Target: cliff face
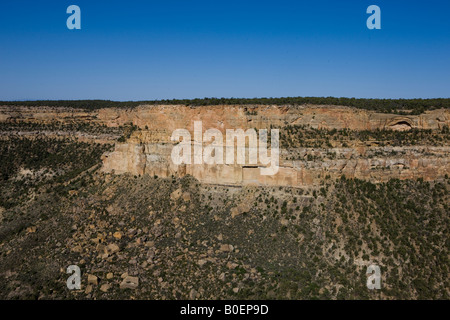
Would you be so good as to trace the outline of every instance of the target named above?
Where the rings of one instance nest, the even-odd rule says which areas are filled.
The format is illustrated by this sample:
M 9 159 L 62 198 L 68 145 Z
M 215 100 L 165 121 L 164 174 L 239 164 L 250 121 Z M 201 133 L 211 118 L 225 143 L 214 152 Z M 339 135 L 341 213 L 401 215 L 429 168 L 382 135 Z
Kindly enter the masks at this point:
M 103 156 L 103 171 L 107 172 L 157 175 L 161 177 L 192 175 L 200 181 L 206 183 L 233 185 L 260 185 L 299 186 L 318 185 L 326 177 L 337 178 L 343 175 L 378 182 L 394 178 L 405 179 L 422 177 L 426 180 L 433 180 L 450 173 L 449 158 L 449 146 L 439 146 L 381 147 L 358 141 L 347 147 L 286 149 L 281 150 L 280 169 L 274 176 L 260 174 L 260 165 L 225 165 L 190 164 L 177 166 L 173 164 L 170 155 L 175 144 L 169 140 L 174 129 L 188 129 L 192 136 L 194 121 L 202 121 L 204 131 L 211 128 L 217 128 L 225 135 L 225 129 L 271 128 L 283 128 L 294 125 L 323 129 L 340 129 L 363 130 L 386 129 L 401 131 L 413 128 L 439 130 L 445 125 L 449 125 L 449 110 L 436 110 L 417 116 L 404 116 L 377 113 L 343 107 L 322 106 L 292 107 L 260 106 L 251 107 L 235 106 L 190 107 L 184 106 L 144 106 L 131 111 L 103 109 L 99 111 L 98 118 L 110 125 L 122 125 L 129 122 L 146 129 L 135 132 L 125 143 L 116 145 L 116 150 Z M 314 155 L 314 160 L 308 160 L 308 155 Z
M 204 127 L 222 130 L 229 128 L 267 128 L 271 125 L 276 128 L 283 127 L 287 125 L 305 125 L 317 128 L 364 130 L 385 129 L 391 128 L 395 130 L 400 130 L 413 128 L 426 129 L 438 129 L 450 124 L 450 111 L 445 109 L 429 111 L 421 115 L 404 116 L 374 112 L 346 107 L 334 106 L 301 106 L 297 107 L 283 106 L 225 106 L 192 107 L 186 106 L 142 106 L 131 110 L 115 109 L 100 109 L 96 115 L 98 121 L 111 126 L 116 126 L 131 122 L 141 128 L 147 127 L 152 130 L 158 130 L 165 129 L 171 132 L 179 128 L 185 128 L 192 131 L 194 121 L 203 121 Z
M 180 105 L 162 105 L 158 106 L 142 106 L 132 109 L 107 108 L 89 112 L 81 109 L 40 107 L 20 107 L 0 106 L 0 122 L 15 120 L 33 122 L 49 122 L 53 121 L 72 122 L 91 122 L 111 127 L 115 127 L 129 123 L 136 125 L 141 128 L 147 127 L 151 130 L 166 130 L 170 132 L 179 128 L 184 128 L 193 131 L 193 121 L 203 121 L 205 128 L 217 128 L 221 130 L 228 128 L 267 128 L 271 125 L 276 128 L 283 127 L 287 125 L 305 125 L 317 128 L 364 130 L 384 129 L 403 130 L 412 128 L 425 129 L 439 129 L 446 125 L 450 125 L 450 111 L 446 109 L 428 111 L 420 115 L 401 116 L 339 106 L 318 106 L 310 105 L 294 107 L 290 106 L 233 106 L 227 105 L 219 106 L 192 107 Z
M 112 128 L 132 124 L 140 128 L 123 143 L 117 143 L 114 151 L 103 155 L 103 171 L 107 172 L 157 175 L 161 177 L 192 175 L 200 181 L 206 183 L 233 185 L 264 185 L 297 186 L 318 185 L 326 177 L 337 178 L 342 175 L 369 180 L 373 182 L 386 181 L 391 178 L 405 179 L 422 177 L 426 180 L 433 180 L 450 174 L 449 157 L 449 147 L 445 140 L 437 145 L 418 144 L 410 146 L 379 146 L 375 141 L 351 141 L 346 147 L 333 143 L 327 147 L 305 148 L 288 147 L 280 150 L 279 172 L 273 176 L 260 174 L 261 164 L 251 165 L 213 165 L 201 164 L 176 166 L 171 159 L 171 151 L 176 144 L 170 140 L 173 131 L 177 129 L 187 129 L 193 137 L 194 121 L 202 121 L 202 131 L 213 128 L 220 130 L 225 137 L 226 129 L 280 129 L 280 138 L 285 133 L 283 129 L 292 126 L 320 129 L 380 130 L 387 129 L 398 131 L 406 131 L 413 128 L 439 131 L 445 126 L 450 126 L 450 112 L 446 109 L 428 111 L 420 115 L 400 115 L 380 113 L 340 106 L 231 106 L 216 106 L 192 107 L 181 105 L 162 106 L 142 106 L 132 109 L 107 108 L 89 112 L 81 109 L 16 107 L 0 106 L 0 122 L 17 121 L 35 123 L 91 123 Z M 95 143 L 106 138 L 95 135 L 82 137 Z
M 205 183 L 233 185 L 261 185 L 300 186 L 317 185 L 328 176 L 332 178 L 339 178 L 342 174 L 349 178 L 357 178 L 377 182 L 386 181 L 392 178 L 404 179 L 423 178 L 427 180 L 433 180 L 450 174 L 450 147 L 429 147 L 425 146 L 403 147 L 368 147 L 316 149 L 307 148 L 298 150 L 298 154 L 304 155 L 304 159 L 292 160 L 280 159 L 280 165 L 277 175 L 261 175 L 259 166 L 191 164 L 176 166 L 171 160 L 170 155 L 174 145 L 169 143 L 149 142 L 144 139 L 145 133 L 138 132 L 125 143 L 117 145 L 115 151 L 103 155 L 103 172 L 114 172 L 118 174 L 127 172 L 137 175 L 148 174 L 162 177 L 192 175 L 200 181 Z M 317 156 L 315 160 L 306 161 L 307 155 L 313 153 Z M 338 155 L 338 159 L 330 159 L 326 157 L 330 153 Z M 288 150 L 282 150 L 282 155 L 290 154 Z

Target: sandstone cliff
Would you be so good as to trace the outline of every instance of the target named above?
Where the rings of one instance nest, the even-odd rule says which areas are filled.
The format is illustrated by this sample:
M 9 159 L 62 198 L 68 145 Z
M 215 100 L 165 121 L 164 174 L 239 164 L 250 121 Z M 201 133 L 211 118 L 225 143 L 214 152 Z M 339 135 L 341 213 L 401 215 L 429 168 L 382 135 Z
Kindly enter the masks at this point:
M 164 105 L 152 106 L 148 105 L 130 109 L 107 108 L 93 111 L 86 111 L 81 109 L 40 107 L 22 107 L 0 106 L 0 122 L 15 120 L 19 121 L 40 122 L 60 121 L 65 122 L 91 122 L 112 127 L 131 123 L 141 128 L 147 127 L 153 130 L 165 129 L 171 132 L 178 128 L 185 128 L 192 130 L 194 121 L 203 121 L 205 127 L 222 129 L 227 128 L 266 128 L 271 125 L 275 127 L 282 127 L 288 124 L 295 125 L 306 125 L 316 128 L 334 128 L 339 129 L 346 128 L 354 130 L 369 130 L 390 128 L 396 130 L 400 130 L 412 128 L 427 129 L 438 129 L 450 124 L 450 111 L 446 109 L 431 110 L 419 115 L 398 115 L 382 113 L 340 106 L 318 106 L 314 105 L 294 106 L 269 106 L 265 105 L 245 106 L 232 106 L 228 105 L 220 106 L 193 107 L 181 105 Z
M 51 123 L 89 123 L 112 128 L 133 124 L 139 128 L 123 143 L 117 143 L 114 151 L 104 154 L 102 171 L 120 174 L 127 172 L 138 175 L 148 174 L 162 177 L 192 175 L 200 181 L 207 183 L 233 185 L 265 185 L 298 186 L 318 185 L 325 177 L 336 178 L 342 175 L 373 181 L 385 181 L 391 178 L 405 179 L 422 177 L 427 180 L 433 180 L 449 174 L 449 146 L 445 143 L 436 146 L 418 145 L 407 147 L 382 147 L 363 141 L 354 141 L 348 147 L 306 148 L 286 148 L 281 151 L 280 168 L 277 174 L 272 176 L 264 176 L 260 174 L 261 164 L 253 165 L 174 165 L 170 156 L 175 143 L 170 140 L 173 131 L 177 129 L 186 129 L 193 134 L 194 121 L 202 121 L 203 131 L 214 128 L 224 133 L 226 129 L 282 129 L 288 126 L 302 126 L 319 129 L 382 130 L 386 129 L 400 131 L 415 129 L 441 130 L 445 126 L 450 126 L 450 111 L 446 109 L 428 111 L 420 115 L 399 115 L 382 113 L 340 106 L 318 106 L 314 105 L 294 106 L 257 105 L 247 106 L 234 105 L 193 107 L 182 105 L 168 105 L 152 106 L 148 105 L 130 109 L 109 108 L 90 111 L 69 108 L 31 107 L 20 107 L 0 106 L 0 122 Z M 117 139 L 117 135 L 99 136 L 76 133 L 73 135 L 86 141 L 99 142 L 108 142 L 113 138 Z
M 157 175 L 161 177 L 191 175 L 205 183 L 233 185 L 265 185 L 298 186 L 318 185 L 325 178 L 337 178 L 343 175 L 378 182 L 394 178 L 405 179 L 422 177 L 427 180 L 433 180 L 450 173 L 448 146 L 381 147 L 366 145 L 362 142 L 355 143 L 347 148 L 312 148 L 281 150 L 280 168 L 277 174 L 272 176 L 264 176 L 260 174 L 259 165 L 212 165 L 202 164 L 174 165 L 170 157 L 174 143 L 169 140 L 174 129 L 186 128 L 192 133 L 194 121 L 202 121 L 204 130 L 214 127 L 224 133 L 226 129 L 269 128 L 281 128 L 291 125 L 303 125 L 314 128 L 364 130 L 387 129 L 403 131 L 413 128 L 438 130 L 450 123 L 449 110 L 438 110 L 427 112 L 418 116 L 405 116 L 377 113 L 344 107 L 328 106 L 279 107 L 275 106 L 222 106 L 200 107 L 174 106 L 144 106 L 131 110 L 102 109 L 97 115 L 98 119 L 109 125 L 122 125 L 130 122 L 145 130 L 136 131 L 125 143 L 117 145 L 115 151 L 104 155 L 103 171 L 107 172 Z M 314 154 L 314 160 L 308 160 L 307 155 Z M 334 158 L 328 158 L 328 154 L 333 154 Z M 292 159 L 291 154 L 297 155 Z

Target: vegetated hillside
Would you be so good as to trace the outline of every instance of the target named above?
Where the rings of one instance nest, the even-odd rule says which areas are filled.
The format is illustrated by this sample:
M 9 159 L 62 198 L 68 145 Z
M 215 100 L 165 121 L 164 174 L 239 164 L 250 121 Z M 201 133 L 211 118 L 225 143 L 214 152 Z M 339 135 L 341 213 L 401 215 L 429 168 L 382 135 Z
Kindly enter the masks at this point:
M 90 110 L 113 107 L 122 108 L 132 108 L 142 104 L 155 105 L 183 105 L 196 106 L 219 105 L 302 105 L 306 104 L 321 105 L 340 105 L 381 112 L 394 113 L 420 114 L 427 110 L 443 108 L 450 108 L 450 98 L 422 99 L 379 99 L 320 97 L 292 97 L 270 98 L 214 98 L 209 98 L 159 100 L 137 101 L 128 101 L 92 100 L 48 100 L 26 101 L 0 101 L 0 105 L 21 106 L 34 106 L 67 107 L 78 108 Z
M 130 137 L 133 131 L 138 129 L 135 125 L 129 124 L 117 127 L 110 127 L 103 125 L 86 122 L 64 122 L 60 121 L 38 122 L 17 121 L 13 120 L 12 121 L 0 122 L 0 136 L 25 137 L 32 138 L 36 137 L 40 138 L 45 137 L 50 137 L 51 140 L 61 137 L 68 138 L 78 142 L 78 136 L 87 136 L 91 138 L 100 137 L 106 137 L 111 141 L 110 145 L 116 142 L 123 142 Z
M 102 125 L 86 122 L 69 122 L 59 121 L 33 122 L 29 122 L 10 120 L 11 121 L 0 122 L 0 132 L 6 135 L 26 132 L 37 134 L 42 134 L 48 132 L 59 133 L 63 132 L 72 134 L 79 132 L 86 134 L 99 135 L 104 134 L 117 135 L 121 135 L 123 132 L 122 128 L 112 127 L 107 127 L 106 125 Z
M 0 152 L 2 159 L 0 166 L 0 206 L 6 208 L 12 207 L 19 202 L 22 196 L 26 197 L 31 192 L 37 191 L 40 186 L 46 186 L 50 189 L 53 183 L 56 188 L 62 183 L 74 178 L 82 172 L 99 163 L 99 159 L 103 152 L 111 149 L 112 145 L 104 145 L 81 142 L 71 138 L 60 138 L 56 139 L 38 135 L 32 139 L 22 137 L 18 135 L 12 135 L 5 139 L 0 140 Z
M 378 146 L 401 146 L 401 147 L 418 145 L 429 146 L 444 146 L 450 144 L 450 132 L 448 126 L 444 126 L 439 130 L 418 129 L 414 128 L 407 131 L 379 130 L 354 130 L 344 129 L 340 130 L 334 129 L 320 129 L 312 128 L 307 126 L 289 125 L 282 129 L 280 133 L 280 139 L 281 147 L 289 150 L 291 148 L 319 148 L 346 147 L 358 141 L 363 142 L 376 142 Z
M 296 188 L 280 187 L 235 187 L 201 184 L 191 176 L 164 179 L 147 175 L 141 176 L 104 174 L 99 171 L 101 153 L 111 149 L 111 145 L 80 141 L 75 133 L 108 134 L 126 140 L 135 127 L 112 128 L 77 124 L 56 124 L 9 123 L 1 126 L 0 155 L 0 299 L 135 299 L 386 299 L 449 299 L 449 177 L 445 176 L 432 182 L 417 180 L 394 180 L 377 184 L 355 179 L 325 177 L 320 186 Z M 448 145 L 448 127 L 441 130 L 413 130 L 409 132 L 329 130 L 287 127 L 283 134 L 282 145 L 287 148 L 325 146 L 329 143 L 343 145 L 354 140 L 363 141 L 375 140 L 382 145 Z M 366 286 L 366 271 L 369 264 L 379 264 L 382 275 L 382 290 L 368 290 Z M 82 289 L 71 291 L 66 287 L 66 267 L 77 264 L 82 270 Z M 126 277 L 138 277 L 139 284 L 127 289 L 123 287 Z M 36 132 L 31 138 L 23 132 Z
M 45 192 L 37 192 L 33 200 L 23 202 L 2 212 L 0 232 L 0 299 L 112 298 L 173 299 L 190 298 L 213 299 L 400 299 L 449 299 L 448 180 L 432 183 L 421 181 L 393 181 L 375 185 L 364 181 L 343 179 L 327 182 L 319 189 L 266 188 L 258 187 L 233 188 L 222 186 L 201 185 L 191 177 L 163 179 L 147 175 L 140 177 L 127 175 L 115 176 L 89 172 L 83 176 Z M 382 290 L 368 290 L 366 286 L 366 268 L 371 263 L 379 264 L 382 274 Z M 66 267 L 77 264 L 82 270 L 82 290 L 69 291 L 66 286 Z M 139 285 L 134 289 L 121 289 L 120 285 L 126 275 L 138 277 Z M 88 284 L 88 275 L 95 275 L 97 279 Z

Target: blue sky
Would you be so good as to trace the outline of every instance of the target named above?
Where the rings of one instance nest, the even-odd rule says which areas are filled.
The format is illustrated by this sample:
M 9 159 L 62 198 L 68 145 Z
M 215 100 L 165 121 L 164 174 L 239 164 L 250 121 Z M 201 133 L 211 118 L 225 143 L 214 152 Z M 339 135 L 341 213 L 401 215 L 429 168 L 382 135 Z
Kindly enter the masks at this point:
M 380 98 L 415 98 L 450 97 L 450 1 L 382 1 L 378 0 L 330 1 L 284 1 L 209 0 L 205 1 L 91 1 L 75 0 L 41 1 L 1 0 L 0 5 L 0 100 L 49 99 L 89 99 L 140 100 L 207 97 L 249 97 L 321 96 Z M 67 7 L 73 3 L 81 8 L 81 30 L 67 30 Z M 366 8 L 374 3 L 381 8 L 381 30 L 368 30 Z

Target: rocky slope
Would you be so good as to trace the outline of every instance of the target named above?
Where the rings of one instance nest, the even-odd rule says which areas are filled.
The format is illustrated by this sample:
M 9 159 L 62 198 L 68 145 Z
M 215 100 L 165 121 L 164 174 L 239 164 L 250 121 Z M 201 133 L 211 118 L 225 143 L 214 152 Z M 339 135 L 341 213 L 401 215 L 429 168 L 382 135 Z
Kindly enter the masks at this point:
M 0 107 L 0 130 L 0 295 L 0 299 L 449 299 L 449 157 L 449 110 L 436 110 L 413 116 L 385 114 L 334 106 L 229 106 L 225 107 L 143 106 L 135 109 L 103 109 L 92 111 L 58 108 Z M 192 166 L 176 167 L 169 160 L 173 143 L 169 138 L 174 129 L 185 128 L 192 132 L 193 120 L 203 120 L 203 130 L 210 128 L 280 128 L 280 172 L 272 177 L 260 177 L 257 166 Z M 371 264 L 380 265 L 382 275 L 382 290 L 367 290 L 366 269 Z M 68 265 L 79 265 L 82 274 L 80 290 L 69 290 L 66 285 Z
M 5 299 L 349 299 L 444 299 L 450 298 L 448 250 L 448 179 L 442 183 L 428 183 L 423 181 L 395 180 L 376 185 L 359 180 L 329 180 L 319 188 L 306 189 L 279 187 L 247 187 L 241 188 L 200 184 L 189 175 L 181 179 L 166 179 L 141 176 L 101 174 L 97 172 L 80 178 L 60 188 L 52 188 L 46 192 L 36 192 L 34 199 L 3 211 L 0 227 L 0 298 Z M 366 289 L 366 268 L 374 263 L 380 266 L 382 273 L 382 290 Z M 80 290 L 68 290 L 66 268 L 70 265 L 80 266 L 82 274 Z

